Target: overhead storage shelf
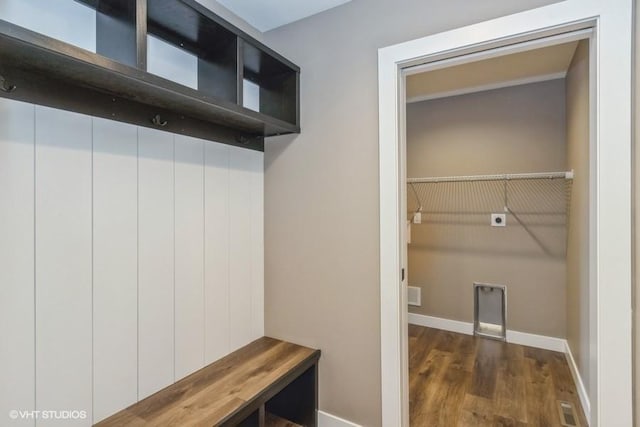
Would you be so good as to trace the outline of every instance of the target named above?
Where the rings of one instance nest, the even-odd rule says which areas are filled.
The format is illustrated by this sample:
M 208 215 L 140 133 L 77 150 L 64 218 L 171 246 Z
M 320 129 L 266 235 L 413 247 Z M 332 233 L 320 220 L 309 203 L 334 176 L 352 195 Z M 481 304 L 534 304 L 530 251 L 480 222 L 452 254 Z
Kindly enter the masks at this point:
M 263 146 L 263 137 L 299 132 L 299 68 L 192 0 L 78 0 L 96 11 L 96 54 L 0 19 L 0 83 L 4 82 L 0 96 L 69 110 L 260 150 Z M 192 56 L 197 63 L 197 87 L 189 87 L 147 71 L 147 40 L 149 35 Z M 258 112 L 243 106 L 243 90 L 245 79 L 259 86 Z
M 462 224 L 474 226 L 483 225 L 490 226 L 489 215 L 501 214 L 508 215 L 509 220 L 503 224 L 517 224 L 539 247 L 548 256 L 564 256 L 566 245 L 558 245 L 556 240 L 548 240 L 548 235 L 539 230 L 551 227 L 566 227 L 570 219 L 570 204 L 574 171 L 479 175 L 407 178 L 407 216 L 409 224 Z
M 504 174 L 407 178 L 407 185 L 413 195 L 414 211 L 427 213 L 424 206 L 429 202 L 432 213 L 454 212 L 463 213 L 473 212 L 479 208 L 485 208 L 493 204 L 494 210 L 497 202 L 502 204 L 501 208 L 505 212 L 509 212 L 509 190 L 516 188 L 530 192 L 527 198 L 547 208 L 554 204 L 557 212 L 567 207 L 566 200 L 569 196 L 563 191 L 558 191 L 558 188 L 564 188 L 570 191 L 571 187 L 566 185 L 550 186 L 534 185 L 535 182 L 541 183 L 558 181 L 563 182 L 572 182 L 574 175 L 574 170 L 569 171 Z M 550 191 L 555 198 L 561 195 L 563 199 L 550 204 L 548 200 L 544 200 L 544 194 Z M 457 193 L 449 194 L 445 197 L 444 192 Z M 446 210 L 441 210 L 446 204 Z M 529 206 L 529 210 L 536 210 Z
M 549 179 L 573 179 L 574 172 L 572 171 L 552 172 L 518 173 L 514 174 L 473 175 L 467 176 L 426 177 L 424 178 L 407 178 L 407 184 L 423 184 L 430 183 L 453 182 L 501 181 L 520 180 L 540 179 L 544 180 Z

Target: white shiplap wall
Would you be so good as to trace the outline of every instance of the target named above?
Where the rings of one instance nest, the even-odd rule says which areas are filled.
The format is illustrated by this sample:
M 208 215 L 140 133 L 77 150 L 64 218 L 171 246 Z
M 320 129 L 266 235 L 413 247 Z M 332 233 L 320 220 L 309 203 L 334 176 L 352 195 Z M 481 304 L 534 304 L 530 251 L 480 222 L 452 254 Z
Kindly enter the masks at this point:
M 92 121 L 90 117 L 43 107 L 36 107 L 34 123 L 29 126 L 35 128 L 35 309 L 35 391 L 36 409 L 55 410 L 84 409 L 91 418 L 92 370 L 92 160 Z M 65 426 L 68 420 L 48 421 L 43 420 L 36 425 Z
M 175 370 L 174 362 L 175 322 L 174 312 L 175 280 L 175 250 L 174 145 L 174 138 L 171 134 L 154 130 L 141 128 L 138 132 L 138 265 L 138 361 L 138 375 L 139 397 L 147 396 L 159 390 L 172 382 Z
M 35 350 L 34 227 L 34 160 L 35 138 L 34 134 L 35 108 L 27 104 L 0 102 L 0 312 L 0 425 L 7 424 L 7 415 L 11 409 L 33 410 L 35 406 Z M 15 421 L 16 426 L 34 425 L 32 421 Z
M 204 281 L 204 226 L 205 222 L 204 199 L 204 142 L 181 136 L 175 136 L 175 231 L 175 304 L 175 377 L 184 377 L 204 365 L 205 331 Z
M 0 425 L 86 426 L 96 422 L 166 386 L 264 334 L 263 247 L 263 153 L 68 112 L 0 99 L 0 338 Z M 95 51 L 95 11 L 73 0 L 0 0 L 1 18 L 91 51 Z M 149 71 L 192 87 L 196 85 L 197 62 L 185 52 L 157 40 L 150 41 Z M 86 410 L 87 418 L 55 420 L 9 419 L 10 410 Z
M 14 425 L 90 425 L 263 335 L 263 153 L 0 98 L 0 337 L 0 425 L 7 425 L 9 410 L 85 410 L 89 416 L 85 420 L 36 423 L 30 419 Z
M 138 129 L 134 126 L 97 118 L 93 122 L 93 268 L 93 390 L 94 418 L 98 420 L 120 408 L 137 401 L 138 395 L 138 222 Z

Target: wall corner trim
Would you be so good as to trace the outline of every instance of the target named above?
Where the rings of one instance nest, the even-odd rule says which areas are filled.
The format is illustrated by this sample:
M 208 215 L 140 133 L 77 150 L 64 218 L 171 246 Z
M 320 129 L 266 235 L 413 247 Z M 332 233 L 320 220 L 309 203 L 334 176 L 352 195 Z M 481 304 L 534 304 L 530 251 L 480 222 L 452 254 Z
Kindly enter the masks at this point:
M 585 415 L 586 419 L 591 423 L 591 406 L 589 396 L 580 374 L 580 373 L 572 353 L 571 348 L 567 341 L 565 341 L 565 348 L 564 353 L 575 384 L 577 389 L 578 393 Z
M 336 416 L 326 412 L 318 410 L 317 417 L 318 415 L 318 426 L 321 427 L 362 427 L 362 426 Z

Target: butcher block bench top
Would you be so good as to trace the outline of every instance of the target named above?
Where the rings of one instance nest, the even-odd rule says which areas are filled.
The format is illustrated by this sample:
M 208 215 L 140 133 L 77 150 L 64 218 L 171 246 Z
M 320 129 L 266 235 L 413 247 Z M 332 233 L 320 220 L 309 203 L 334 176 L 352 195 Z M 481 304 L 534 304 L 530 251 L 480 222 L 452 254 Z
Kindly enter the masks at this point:
M 143 426 L 215 426 L 222 425 L 235 418 L 241 413 L 245 413 L 270 398 L 316 363 L 320 356 L 320 351 L 268 337 L 263 337 L 127 408 L 95 425 L 100 427 Z

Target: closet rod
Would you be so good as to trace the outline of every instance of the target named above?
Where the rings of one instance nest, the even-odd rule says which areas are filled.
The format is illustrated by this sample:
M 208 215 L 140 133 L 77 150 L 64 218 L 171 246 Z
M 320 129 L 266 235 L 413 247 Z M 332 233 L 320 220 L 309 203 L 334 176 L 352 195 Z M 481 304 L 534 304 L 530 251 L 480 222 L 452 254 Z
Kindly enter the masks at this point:
M 452 182 L 490 181 L 520 180 L 531 179 L 556 179 L 560 178 L 565 179 L 573 179 L 574 173 L 572 169 L 571 171 L 559 172 L 524 173 L 514 174 L 479 175 L 465 176 L 432 177 L 420 178 L 407 178 L 407 184 L 429 183 Z

